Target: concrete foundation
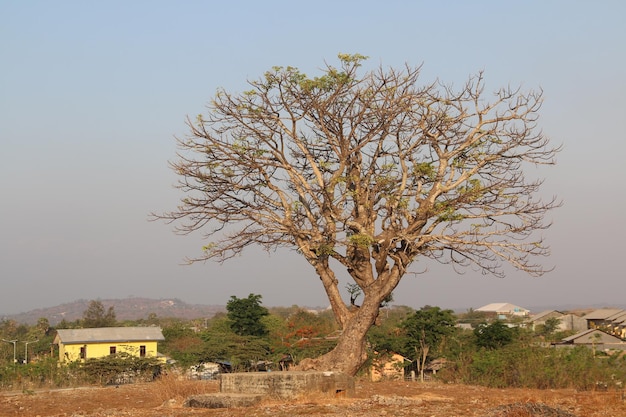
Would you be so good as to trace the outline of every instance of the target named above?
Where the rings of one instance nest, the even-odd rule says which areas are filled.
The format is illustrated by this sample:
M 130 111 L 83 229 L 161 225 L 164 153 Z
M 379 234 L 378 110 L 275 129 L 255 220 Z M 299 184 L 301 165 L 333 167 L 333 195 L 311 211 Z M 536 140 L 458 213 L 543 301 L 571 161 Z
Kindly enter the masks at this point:
M 284 372 L 260 372 L 220 374 L 220 392 L 214 394 L 196 395 L 188 398 L 183 405 L 187 407 L 211 408 L 249 407 L 257 404 L 264 398 L 290 399 L 308 393 L 320 393 L 332 396 L 343 396 L 350 397 L 355 395 L 355 384 L 353 378 L 342 373 L 330 372 L 288 371 Z
M 335 396 L 353 396 L 355 387 L 353 378 L 341 373 L 331 372 L 288 371 L 284 372 L 260 372 L 224 374 L 220 375 L 220 393 L 236 393 L 261 394 L 279 398 L 292 398 L 304 393 L 316 392 L 329 394 Z

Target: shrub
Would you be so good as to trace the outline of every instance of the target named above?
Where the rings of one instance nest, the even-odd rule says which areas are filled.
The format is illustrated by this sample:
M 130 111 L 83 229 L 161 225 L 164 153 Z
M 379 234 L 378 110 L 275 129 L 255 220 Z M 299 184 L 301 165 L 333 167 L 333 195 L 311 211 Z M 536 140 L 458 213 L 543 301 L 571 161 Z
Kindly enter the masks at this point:
M 122 354 L 95 359 L 88 359 L 80 368 L 80 372 L 85 379 L 90 383 L 109 384 L 117 384 L 141 381 L 151 380 L 161 373 L 161 364 L 156 358 L 143 358 Z
M 604 386 L 620 386 L 626 379 L 626 361 L 623 355 L 617 354 L 601 358 L 594 357 L 592 351 L 584 346 L 570 349 L 560 349 L 512 344 L 499 349 L 482 349 L 475 351 L 469 361 L 454 360 L 453 366 L 438 373 L 439 378 L 447 382 L 453 381 L 499 388 L 512 387 L 545 389 L 574 388 L 580 390 L 595 389 L 600 383 Z

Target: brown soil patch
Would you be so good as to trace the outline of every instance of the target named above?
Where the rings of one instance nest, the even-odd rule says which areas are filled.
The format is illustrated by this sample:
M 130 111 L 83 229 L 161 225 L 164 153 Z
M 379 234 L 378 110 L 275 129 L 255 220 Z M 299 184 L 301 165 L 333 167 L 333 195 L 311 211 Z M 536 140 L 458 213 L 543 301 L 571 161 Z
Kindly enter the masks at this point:
M 361 416 L 478 417 L 609 417 L 626 416 L 626 405 L 623 392 L 581 392 L 567 390 L 492 389 L 474 386 L 394 381 L 372 383 L 367 381 L 357 381 L 355 398 L 330 397 L 319 395 L 313 395 L 286 402 L 267 399 L 261 405 L 250 408 L 228 409 L 190 409 L 182 406 L 186 396 L 198 393 L 218 392 L 217 382 L 195 381 L 186 381 L 178 386 L 170 381 L 112 387 L 101 387 L 46 391 L 42 390 L 16 393 L 0 393 L 0 417 L 203 417 L 214 416 L 245 417 L 330 416 Z

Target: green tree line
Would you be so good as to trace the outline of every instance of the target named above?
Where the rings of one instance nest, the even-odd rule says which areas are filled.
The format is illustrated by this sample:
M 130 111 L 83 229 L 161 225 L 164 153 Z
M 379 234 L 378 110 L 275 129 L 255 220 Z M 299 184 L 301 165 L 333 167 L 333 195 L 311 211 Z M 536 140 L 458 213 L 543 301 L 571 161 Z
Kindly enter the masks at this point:
M 495 387 L 560 388 L 593 389 L 599 386 L 620 386 L 626 378 L 626 358 L 620 354 L 608 354 L 583 347 L 560 349 L 549 346 L 549 342 L 559 340 L 570 334 L 557 331 L 558 322 L 552 320 L 534 330 L 519 326 L 512 327 L 501 321 L 490 321 L 484 314 L 470 310 L 462 315 L 430 305 L 417 310 L 404 306 L 384 307 L 368 335 L 369 362 L 361 369 L 364 376 L 375 359 L 396 353 L 406 358 L 406 373 L 413 371 L 422 379 L 428 365 L 437 359 L 446 364 L 434 377 L 448 383 L 463 383 Z M 245 298 L 232 297 L 227 304 L 227 311 L 206 319 L 188 320 L 160 318 L 153 314 L 145 319 L 134 321 L 116 321 L 114 312 L 94 303 L 77 322 L 57 325 L 86 326 L 108 317 L 107 325 L 124 326 L 160 325 L 166 340 L 159 344 L 159 351 L 169 357 L 174 366 L 183 370 L 203 362 L 219 362 L 228 365 L 231 371 L 259 370 L 259 364 L 271 364 L 273 370 L 285 369 L 279 365 L 296 363 L 306 358 L 317 357 L 333 349 L 340 331 L 331 311 L 312 312 L 298 306 L 265 308 L 260 295 L 251 294 Z M 116 357 L 63 367 L 56 366 L 57 353 L 53 344 L 55 329 L 43 318 L 31 326 L 8 320 L 0 320 L 0 338 L 4 341 L 0 347 L 0 389 L 47 386 L 60 386 L 115 382 L 120 375 L 153 376 L 155 363 L 129 358 Z M 459 327 L 459 323 L 471 324 L 471 328 Z

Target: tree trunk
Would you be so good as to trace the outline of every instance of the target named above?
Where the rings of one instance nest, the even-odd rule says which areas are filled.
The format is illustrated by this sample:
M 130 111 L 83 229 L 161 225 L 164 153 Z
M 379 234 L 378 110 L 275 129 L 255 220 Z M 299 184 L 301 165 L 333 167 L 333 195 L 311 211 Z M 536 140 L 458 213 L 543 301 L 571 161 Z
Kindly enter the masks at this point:
M 296 369 L 301 370 L 334 371 L 343 373 L 353 376 L 358 372 L 367 359 L 367 355 L 366 336 L 367 332 L 378 316 L 379 308 L 379 304 L 368 303 L 364 302 L 363 306 L 354 311 L 351 316 L 344 324 L 342 333 L 339 338 L 336 346 L 333 350 L 326 354 L 314 359 L 304 359 Z
M 420 365 L 420 381 L 423 382 L 425 381 L 425 364 L 427 359 L 428 351 L 428 346 L 423 346 L 421 354 L 419 367 Z
M 429 350 L 429 346 L 427 345 L 425 340 L 426 340 L 425 330 L 423 328 L 421 332 L 422 334 L 420 340 L 420 348 L 421 352 L 420 359 L 420 380 L 423 384 L 424 380 L 424 371 L 425 365 L 428 355 Z

